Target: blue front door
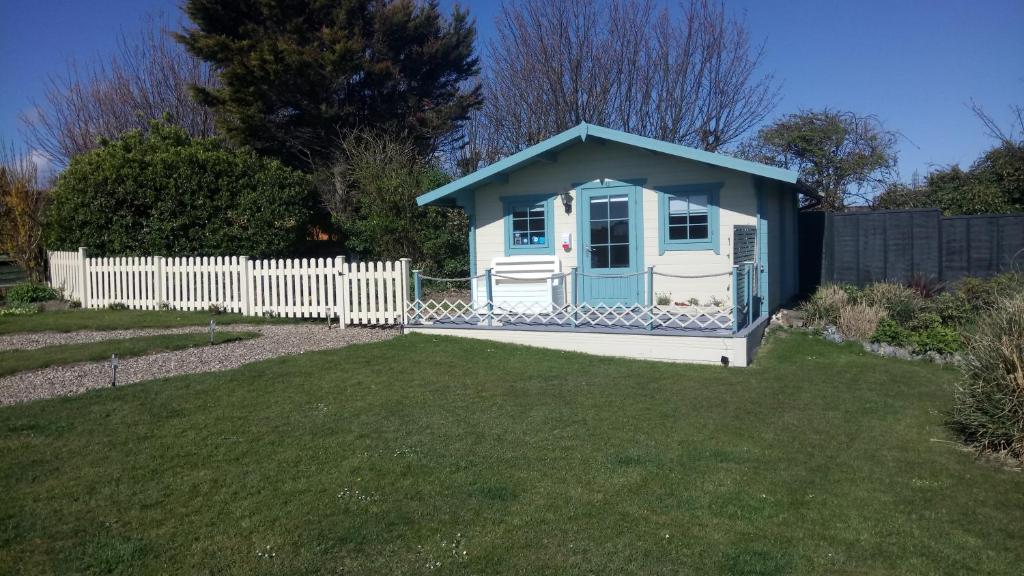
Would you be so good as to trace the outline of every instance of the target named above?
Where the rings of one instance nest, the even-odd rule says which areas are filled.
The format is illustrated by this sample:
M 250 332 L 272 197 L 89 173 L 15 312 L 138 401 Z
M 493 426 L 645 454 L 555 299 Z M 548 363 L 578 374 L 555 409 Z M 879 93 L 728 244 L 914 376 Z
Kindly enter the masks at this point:
M 640 187 L 609 182 L 601 186 L 594 184 L 581 186 L 579 194 L 579 224 L 582 250 L 579 254 L 581 272 L 579 297 L 582 303 L 611 306 L 620 305 L 630 306 L 643 303 L 644 279 L 642 273 L 642 241 L 640 211 Z

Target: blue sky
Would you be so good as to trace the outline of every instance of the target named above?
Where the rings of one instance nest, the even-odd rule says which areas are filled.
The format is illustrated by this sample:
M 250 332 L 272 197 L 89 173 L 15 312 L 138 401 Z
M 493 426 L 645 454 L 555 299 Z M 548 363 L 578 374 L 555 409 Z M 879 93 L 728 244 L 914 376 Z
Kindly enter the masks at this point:
M 973 99 L 1006 123 L 1010 104 L 1024 104 L 1024 1 L 1018 0 L 877 0 L 859 1 L 801 0 L 781 1 L 735 0 L 726 2 L 730 10 L 744 15 L 754 38 L 765 41 L 764 67 L 782 81 L 782 99 L 774 116 L 804 108 L 834 107 L 877 116 L 890 128 L 901 133 L 900 170 L 906 180 L 915 170 L 925 174 L 930 166 L 958 163 L 966 166 L 993 143 L 965 105 Z M 20 144 L 18 114 L 31 109 L 33 100 L 40 100 L 46 76 L 63 72 L 70 57 L 82 62 L 111 53 L 119 32 L 136 30 L 147 13 L 177 14 L 178 0 L 0 0 L 0 138 Z M 477 19 L 482 43 L 492 34 L 497 2 L 463 1 Z

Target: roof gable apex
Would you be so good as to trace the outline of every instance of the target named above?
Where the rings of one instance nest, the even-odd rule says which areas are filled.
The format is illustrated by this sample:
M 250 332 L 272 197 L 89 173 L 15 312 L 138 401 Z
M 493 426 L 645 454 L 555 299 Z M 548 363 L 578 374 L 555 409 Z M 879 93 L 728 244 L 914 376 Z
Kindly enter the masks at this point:
M 743 172 L 790 184 L 797 184 L 798 174 L 794 171 L 658 140 L 586 123 L 580 124 L 443 186 L 417 197 L 417 204 L 422 206 L 463 191 L 478 187 L 521 167 L 543 155 L 565 146 L 584 142 L 590 137 L 609 141 L 727 169 Z

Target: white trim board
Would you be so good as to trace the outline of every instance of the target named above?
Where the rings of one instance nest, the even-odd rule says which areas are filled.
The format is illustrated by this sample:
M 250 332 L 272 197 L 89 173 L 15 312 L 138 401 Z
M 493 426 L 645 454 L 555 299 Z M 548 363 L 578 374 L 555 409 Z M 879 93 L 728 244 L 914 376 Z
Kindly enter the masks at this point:
M 463 337 L 605 356 L 678 363 L 721 364 L 722 357 L 729 358 L 729 366 L 746 367 L 751 363 L 761 341 L 768 319 L 763 319 L 740 335 L 733 337 L 676 336 L 580 332 L 552 332 L 505 329 L 467 329 L 406 326 L 405 332 L 433 335 Z

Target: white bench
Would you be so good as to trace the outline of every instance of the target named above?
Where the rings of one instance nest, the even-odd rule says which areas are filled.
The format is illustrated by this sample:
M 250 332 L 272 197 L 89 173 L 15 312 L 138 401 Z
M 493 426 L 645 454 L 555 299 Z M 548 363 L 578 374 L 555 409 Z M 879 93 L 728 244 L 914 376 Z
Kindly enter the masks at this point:
M 554 307 L 563 305 L 565 292 L 565 280 L 560 274 L 560 260 L 555 256 L 539 255 L 535 256 L 520 256 L 496 257 L 491 261 L 492 281 L 492 296 L 496 310 L 521 310 L 551 311 Z M 486 306 L 486 277 L 478 279 L 474 299 L 478 306 Z

